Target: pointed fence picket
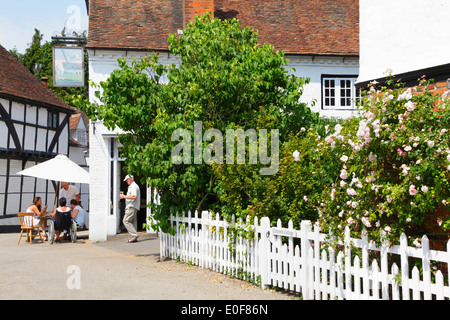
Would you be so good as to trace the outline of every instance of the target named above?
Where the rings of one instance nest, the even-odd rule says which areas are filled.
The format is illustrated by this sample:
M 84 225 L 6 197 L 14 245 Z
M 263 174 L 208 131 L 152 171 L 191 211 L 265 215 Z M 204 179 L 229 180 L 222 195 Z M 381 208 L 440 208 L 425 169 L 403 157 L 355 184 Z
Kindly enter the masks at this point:
M 326 246 L 328 240 L 317 225 L 312 226 L 309 221 L 303 221 L 297 231 L 290 220 L 286 229 L 279 220 L 273 228 L 268 218 L 241 221 L 234 218 L 229 222 L 220 219 L 219 215 L 203 211 L 200 218 L 197 212 L 189 212 L 184 215 L 170 216 L 170 223 L 177 232 L 173 235 L 161 233 L 160 258 L 171 258 L 212 270 L 258 284 L 263 288 L 271 286 L 302 294 L 303 299 L 331 300 L 336 299 L 356 300 L 383 299 L 403 300 L 418 299 L 450 299 L 449 277 L 450 253 L 450 240 L 447 244 L 447 251 L 430 250 L 428 238 L 424 235 L 421 248 L 409 247 L 405 235 L 400 236 L 400 245 L 376 247 L 363 233 L 360 239 L 350 238 L 350 231 L 346 228 L 344 239 L 340 242 L 345 250 L 335 252 L 331 246 Z M 444 266 L 443 271 L 432 272 L 432 263 Z M 358 254 L 352 254 L 353 249 L 358 249 Z M 412 262 L 421 265 L 412 267 Z M 241 230 L 246 230 L 244 235 Z

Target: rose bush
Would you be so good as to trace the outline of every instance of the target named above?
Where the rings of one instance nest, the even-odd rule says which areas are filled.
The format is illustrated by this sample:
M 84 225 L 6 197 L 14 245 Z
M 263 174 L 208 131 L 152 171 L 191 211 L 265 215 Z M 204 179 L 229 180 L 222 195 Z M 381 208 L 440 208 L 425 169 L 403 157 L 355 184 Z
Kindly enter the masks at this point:
M 339 168 L 331 188 L 323 187 L 322 200 L 317 208 L 319 212 L 318 220 L 323 232 L 329 232 L 330 236 L 342 237 L 347 225 L 355 237 L 360 235 L 364 228 L 367 232 L 369 239 L 378 243 L 385 241 L 395 244 L 403 231 L 411 239 L 410 242 L 418 245 L 417 238 L 427 233 L 427 226 L 433 213 L 439 208 L 448 207 L 450 200 L 450 142 L 449 138 L 450 122 L 450 106 L 448 97 L 433 94 L 428 88 L 429 82 L 422 78 L 418 87 L 406 88 L 396 83 L 392 88 L 384 87 L 378 90 L 373 86 L 363 96 L 360 108 L 360 116 L 345 120 L 330 130 L 316 152 L 335 155 L 329 159 L 339 159 Z M 298 160 L 298 154 L 293 150 L 291 157 Z M 335 171 L 336 163 L 330 163 L 329 168 Z M 445 228 L 449 221 L 439 221 Z

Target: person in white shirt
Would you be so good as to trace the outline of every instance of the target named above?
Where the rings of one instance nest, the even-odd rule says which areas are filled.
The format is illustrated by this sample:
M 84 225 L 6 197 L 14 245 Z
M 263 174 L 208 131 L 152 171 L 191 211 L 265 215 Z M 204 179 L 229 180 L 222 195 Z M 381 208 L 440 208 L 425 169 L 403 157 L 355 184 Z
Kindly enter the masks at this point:
M 62 187 L 59 194 L 59 199 L 64 198 L 65 198 L 67 202 L 70 202 L 72 200 L 76 200 L 78 204 L 80 199 L 80 194 L 77 188 L 73 185 L 69 185 L 69 183 L 67 182 L 62 182 L 61 185 Z
M 138 185 L 134 181 L 134 177 L 131 175 L 126 175 L 125 180 L 129 186 L 128 190 L 126 195 L 120 193 L 120 199 L 125 199 L 125 214 L 123 219 L 123 223 L 129 233 L 130 233 L 131 237 L 127 242 L 131 243 L 136 242 L 138 237 L 137 230 L 137 213 L 140 208 L 140 189 Z

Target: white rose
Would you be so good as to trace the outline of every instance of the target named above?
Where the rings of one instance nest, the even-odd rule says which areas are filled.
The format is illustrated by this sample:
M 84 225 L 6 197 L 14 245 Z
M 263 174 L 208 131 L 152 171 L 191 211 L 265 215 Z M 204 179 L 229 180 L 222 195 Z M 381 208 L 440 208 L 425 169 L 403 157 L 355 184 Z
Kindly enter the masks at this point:
M 411 101 L 408 101 L 405 105 L 406 109 L 409 111 L 413 111 L 415 108 L 416 104 Z
M 344 169 L 342 169 L 340 173 L 340 178 L 344 180 L 347 179 L 348 175 L 346 170 Z

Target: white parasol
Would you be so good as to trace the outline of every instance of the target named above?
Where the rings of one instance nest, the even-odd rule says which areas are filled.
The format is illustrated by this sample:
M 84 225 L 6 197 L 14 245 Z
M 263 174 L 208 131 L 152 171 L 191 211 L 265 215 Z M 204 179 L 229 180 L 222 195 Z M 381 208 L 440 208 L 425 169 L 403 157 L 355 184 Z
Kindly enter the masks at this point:
M 22 175 L 45 179 L 64 182 L 80 183 L 84 183 L 89 184 L 89 173 L 74 162 L 64 155 L 58 155 L 54 158 L 46 161 L 21 171 L 16 174 Z

